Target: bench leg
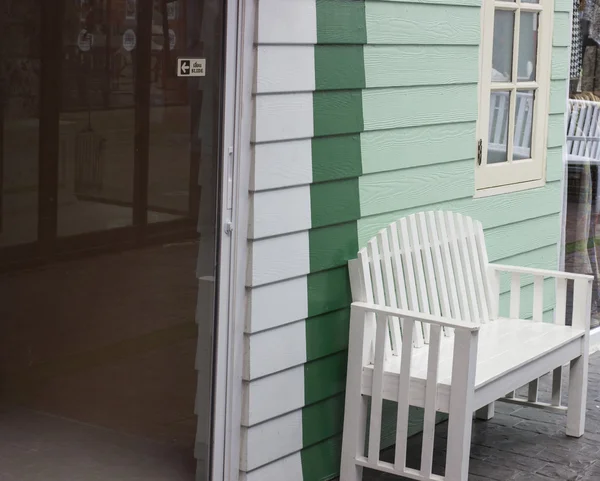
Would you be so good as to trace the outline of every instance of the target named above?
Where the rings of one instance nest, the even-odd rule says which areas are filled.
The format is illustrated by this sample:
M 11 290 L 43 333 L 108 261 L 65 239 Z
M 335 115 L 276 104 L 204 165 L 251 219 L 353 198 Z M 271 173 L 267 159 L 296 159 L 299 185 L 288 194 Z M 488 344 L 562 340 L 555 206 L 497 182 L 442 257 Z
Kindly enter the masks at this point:
M 474 409 L 473 405 L 478 335 L 478 332 L 455 331 L 455 336 L 449 409 L 445 479 L 449 481 L 468 481 L 469 464 L 471 441 L 471 433 Z
M 476 419 L 487 421 L 493 418 L 495 413 L 495 403 L 493 402 L 476 411 Z
M 362 370 L 364 353 L 363 349 L 365 341 L 368 345 L 368 340 L 364 340 L 365 330 L 365 316 L 359 311 L 352 307 L 351 313 L 348 358 L 348 364 L 345 399 L 345 407 L 340 468 L 340 481 L 361 481 L 363 469 L 355 463 L 357 455 L 364 454 L 366 433 L 366 423 L 368 412 L 368 398 L 361 395 Z
M 453 481 L 468 481 L 469 461 L 470 455 L 471 433 L 473 413 L 465 413 L 454 414 L 455 422 L 452 422 L 452 412 L 449 416 L 449 425 L 447 437 L 448 443 L 447 450 L 445 479 Z
M 587 388 L 588 366 L 588 352 L 571 361 L 570 367 L 568 398 L 566 435 L 572 437 L 580 437 L 584 434 L 586 410 Z
M 365 440 L 366 422 L 368 411 L 368 402 L 366 397 L 363 395 L 361 399 L 351 407 L 357 407 L 359 411 L 351 415 L 347 412 L 345 413 L 344 430 L 342 444 L 342 448 L 340 474 L 340 481 L 361 481 L 362 477 L 363 467 L 356 464 L 355 459 L 361 445 L 364 450 Z

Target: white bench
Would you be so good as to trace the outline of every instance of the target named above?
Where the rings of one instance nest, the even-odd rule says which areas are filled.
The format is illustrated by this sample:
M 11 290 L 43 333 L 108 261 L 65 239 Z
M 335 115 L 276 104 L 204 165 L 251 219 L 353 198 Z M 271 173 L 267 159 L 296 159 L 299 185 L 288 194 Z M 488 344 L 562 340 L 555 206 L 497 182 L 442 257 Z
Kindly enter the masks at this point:
M 570 165 L 575 165 L 585 163 L 600 163 L 600 131 L 599 127 L 600 113 L 600 102 L 569 99 L 569 122 L 567 132 L 567 160 Z
M 486 420 L 493 416 L 493 401 L 510 395 L 510 401 L 553 410 L 567 411 L 566 434 L 578 438 L 584 431 L 587 384 L 589 329 L 592 276 L 492 264 L 488 263 L 482 224 L 467 217 L 449 212 L 425 212 L 403 218 L 378 233 L 349 265 L 353 300 L 351 311 L 349 353 L 340 481 L 359 481 L 364 467 L 423 481 L 467 481 L 473 411 Z M 424 407 L 423 442 L 420 470 L 406 467 L 408 406 Z M 395 463 L 380 461 L 380 439 L 382 420 L 382 403 L 384 399 L 398 403 Z M 445 476 L 431 474 L 436 411 L 449 414 L 448 439 Z M 533 276 L 533 320 L 520 320 L 521 275 Z M 542 322 L 544 278 L 556 279 L 555 323 Z M 510 316 L 499 318 L 500 275 L 504 272 L 510 275 Z M 553 389 L 551 402 L 539 402 L 537 392 L 538 378 L 553 372 Z M 562 366 L 570 362 L 568 409 L 561 405 L 561 384 Z M 565 325 L 567 281 L 575 283 L 572 326 Z M 515 398 L 514 391 L 529 383 L 528 399 Z

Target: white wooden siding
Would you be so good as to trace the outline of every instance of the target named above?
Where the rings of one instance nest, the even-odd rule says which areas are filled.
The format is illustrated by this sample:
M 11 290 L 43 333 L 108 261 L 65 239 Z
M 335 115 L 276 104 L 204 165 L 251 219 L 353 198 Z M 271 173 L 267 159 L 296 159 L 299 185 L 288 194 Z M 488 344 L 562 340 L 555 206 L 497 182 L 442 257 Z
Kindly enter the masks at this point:
M 246 333 L 254 333 L 284 325 L 296 321 L 304 319 L 308 316 L 307 277 L 303 276 L 297 278 L 253 288 L 249 291 L 246 327 Z
M 308 230 L 311 226 L 310 186 L 306 186 L 252 193 L 251 204 L 251 211 L 248 238 L 255 239 Z
M 244 448 L 241 460 L 241 469 L 247 471 L 252 470 L 302 449 L 303 436 L 302 425 L 302 411 L 299 410 L 250 428 L 242 428 L 242 444 Z M 289 479 L 285 477 L 280 479 Z
M 280 94 L 258 95 L 255 100 L 256 105 L 254 142 L 262 142 L 301 139 L 313 137 L 313 99 L 311 93 L 294 93 L 292 94 Z
M 311 226 L 310 185 L 312 181 L 313 92 L 315 87 L 316 0 L 258 0 L 258 27 L 256 39 L 257 61 L 254 89 L 255 97 L 252 172 L 250 187 L 251 209 L 249 223 L 249 251 L 247 271 L 248 300 L 244 350 L 241 479 L 245 481 L 278 481 L 282 479 L 299 480 L 303 478 L 299 452 L 302 448 L 302 409 L 305 403 L 304 384 L 304 364 L 306 360 L 306 329 L 305 320 L 308 316 L 309 230 Z
M 310 45 L 297 45 L 291 46 L 285 45 L 259 46 L 257 50 L 257 74 L 255 92 L 260 93 L 305 92 L 312 92 L 315 88 L 315 68 L 314 47 Z
M 304 320 L 255 334 L 245 334 L 245 353 L 244 380 L 252 380 L 306 363 L 306 328 Z
M 244 382 L 243 398 L 242 426 L 248 427 L 300 409 L 304 406 L 304 366 L 300 366 L 284 371 L 250 382 Z
M 255 145 L 254 152 L 253 172 L 250 189 L 256 191 L 310 184 L 312 180 L 312 146 L 310 138 L 296 141 L 280 142 L 275 142 Z
M 309 273 L 309 240 L 308 231 L 251 241 L 249 245 L 247 280 L 247 286 L 255 286 L 284 280 L 305 275 Z
M 300 453 L 298 452 L 260 468 L 247 473 L 241 473 L 240 481 L 271 481 L 294 480 L 299 480 L 303 479 L 302 463 Z
M 316 0 L 259 0 L 258 7 L 257 44 L 304 44 L 315 45 L 317 40 L 316 21 Z

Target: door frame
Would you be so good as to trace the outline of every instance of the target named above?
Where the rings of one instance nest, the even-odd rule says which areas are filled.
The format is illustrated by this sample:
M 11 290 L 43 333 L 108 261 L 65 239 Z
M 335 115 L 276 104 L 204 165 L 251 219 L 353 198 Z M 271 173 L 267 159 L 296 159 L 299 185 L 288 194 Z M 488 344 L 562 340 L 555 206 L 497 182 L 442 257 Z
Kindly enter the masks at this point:
M 222 153 L 223 169 L 220 226 L 218 294 L 218 304 L 216 328 L 213 410 L 213 428 L 211 481 L 238 481 L 241 448 L 242 384 L 244 348 L 244 335 L 246 299 L 247 233 L 249 214 L 249 187 L 252 154 L 251 149 L 251 138 L 253 109 L 254 35 L 256 0 L 226 0 L 226 30 Z

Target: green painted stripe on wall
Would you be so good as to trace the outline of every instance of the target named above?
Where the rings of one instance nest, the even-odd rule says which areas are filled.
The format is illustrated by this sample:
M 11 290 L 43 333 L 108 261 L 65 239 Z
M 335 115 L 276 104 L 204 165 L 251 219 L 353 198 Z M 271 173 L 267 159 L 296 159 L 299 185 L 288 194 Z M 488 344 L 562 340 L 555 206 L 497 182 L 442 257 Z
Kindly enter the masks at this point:
M 474 156 L 476 143 L 476 122 L 466 122 L 465 123 L 443 124 L 366 132 L 361 135 L 361 146 L 364 173 L 372 173 L 396 170 L 403 168 L 415 167 L 467 159 Z
M 314 228 L 309 231 L 309 245 L 310 267 L 310 272 L 316 272 L 346 265 L 349 260 L 356 257 L 358 250 L 358 244 L 357 225 L 355 221 L 353 222 L 319 228 Z
M 546 178 L 547 182 L 559 181 L 562 179 L 564 167 L 563 162 L 563 147 L 556 147 L 548 149 L 547 154 L 547 173 Z
M 316 0 L 317 34 L 317 44 L 365 44 L 367 41 L 367 37 L 365 21 L 365 4 L 363 0 Z
M 565 116 L 563 112 L 559 114 L 553 114 L 549 115 L 548 126 L 548 138 L 547 147 L 551 148 L 554 147 L 561 147 L 565 144 L 566 137 L 565 128 L 566 130 Z
M 348 270 L 347 266 L 345 266 L 307 275 L 308 293 L 308 313 L 309 317 L 341 309 L 346 308 L 351 304 L 352 300 Z
M 339 475 L 339 470 L 341 458 L 341 446 L 342 438 L 340 434 L 323 442 L 305 449 L 301 452 L 301 456 L 303 472 L 303 481 L 323 481 L 331 479 Z
M 305 321 L 306 333 L 307 361 L 311 361 L 347 349 L 348 345 L 349 328 L 350 308 L 346 308 L 309 318 Z
M 345 387 L 347 363 L 347 351 L 343 351 L 323 358 L 306 363 L 304 367 L 305 373 L 305 405 L 309 405 L 344 391 Z
M 449 123 L 476 121 L 478 116 L 477 84 L 467 84 L 465 85 L 426 86 L 405 88 L 375 89 L 365 90 L 363 94 L 363 114 L 365 130 L 376 130 Z
M 367 88 L 412 86 L 423 85 L 474 83 L 478 82 L 478 68 L 479 50 L 477 46 L 427 45 L 369 45 L 364 47 L 364 56 L 366 84 Z
M 422 210 L 449 210 L 470 216 L 482 222 L 485 229 L 522 221 L 560 212 L 562 205 L 562 198 L 561 181 L 547 183 L 544 188 L 528 190 L 513 193 L 509 196 L 502 195 L 473 199 L 471 195 L 460 198 L 434 203 L 429 203 L 408 208 L 379 213 L 369 216 L 363 216 L 358 222 L 359 247 L 365 246 L 368 240 L 388 224 L 398 219 Z
M 497 260 L 551 245 L 556 245 L 560 240 L 561 227 L 560 226 L 560 215 L 558 213 L 550 215 L 512 224 L 502 226 L 486 230 L 485 235 L 488 255 L 491 263 Z
M 314 131 L 315 137 L 322 136 L 362 132 L 364 128 L 362 93 L 360 90 L 350 90 L 346 91 L 321 91 L 313 93 Z
M 359 134 L 312 138 L 312 160 L 313 182 L 323 182 L 325 181 L 359 177 L 362 173 L 361 150 L 361 138 Z
M 316 0 L 317 14 L 317 44 L 315 48 L 315 91 L 313 95 L 314 135 L 312 142 L 312 183 L 310 187 L 311 211 L 311 228 L 309 232 L 309 251 L 310 273 L 307 278 L 308 316 L 305 322 L 306 336 L 306 362 L 304 368 L 305 406 L 302 412 L 303 434 L 303 448 L 301 455 L 304 481 L 319 481 L 331 478 L 339 473 L 339 459 L 342 439 L 333 436 L 342 432 L 344 401 L 351 294 L 347 264 L 348 259 L 356 257 L 358 249 L 357 220 L 360 216 L 360 205 L 358 179 L 362 174 L 361 143 L 360 134 L 364 129 L 362 92 L 366 85 L 363 47 L 366 42 L 365 8 L 364 1 L 332 0 Z
M 395 1 L 391 2 L 383 1 L 368 1 L 365 8 L 368 44 L 446 45 L 479 45 L 481 32 L 480 27 L 480 6 L 468 6 L 446 5 L 442 8 L 438 5 L 422 3 L 414 3 Z
M 315 55 L 315 64 L 316 90 L 341 90 L 360 89 L 364 88 L 366 84 L 365 77 L 365 70 L 363 50 L 363 46 L 345 45 L 334 45 L 330 46 L 316 45 L 314 53 Z
M 357 220 L 360 216 L 360 202 L 358 196 L 358 178 L 349 179 L 327 182 L 313 184 L 310 186 L 311 206 L 311 216 L 313 228 Z
M 438 164 L 367 175 L 361 177 L 359 183 L 361 203 L 360 209 L 363 216 L 420 206 L 425 202 L 434 203 L 472 196 L 474 192 L 474 181 L 473 177 L 474 161 L 470 159 L 461 161 Z
M 570 16 L 569 12 L 555 12 L 554 17 L 553 42 L 553 46 L 564 47 L 569 47 L 571 40 L 571 34 L 570 36 L 571 29 L 570 20 Z
M 302 414 L 303 442 L 303 446 L 310 446 L 338 434 L 342 433 L 344 406 L 344 395 L 340 394 L 313 405 L 304 408 Z
M 564 114 L 567 102 L 568 96 L 568 80 L 552 80 L 550 86 L 550 95 L 549 114 Z
M 567 79 L 569 74 L 569 51 L 568 47 L 554 47 L 552 50 L 552 58 L 551 77 L 553 80 L 560 79 Z
M 573 1 L 571 0 L 555 0 L 554 4 L 554 8 L 555 12 L 565 12 L 569 13 L 572 11 L 573 5 Z

